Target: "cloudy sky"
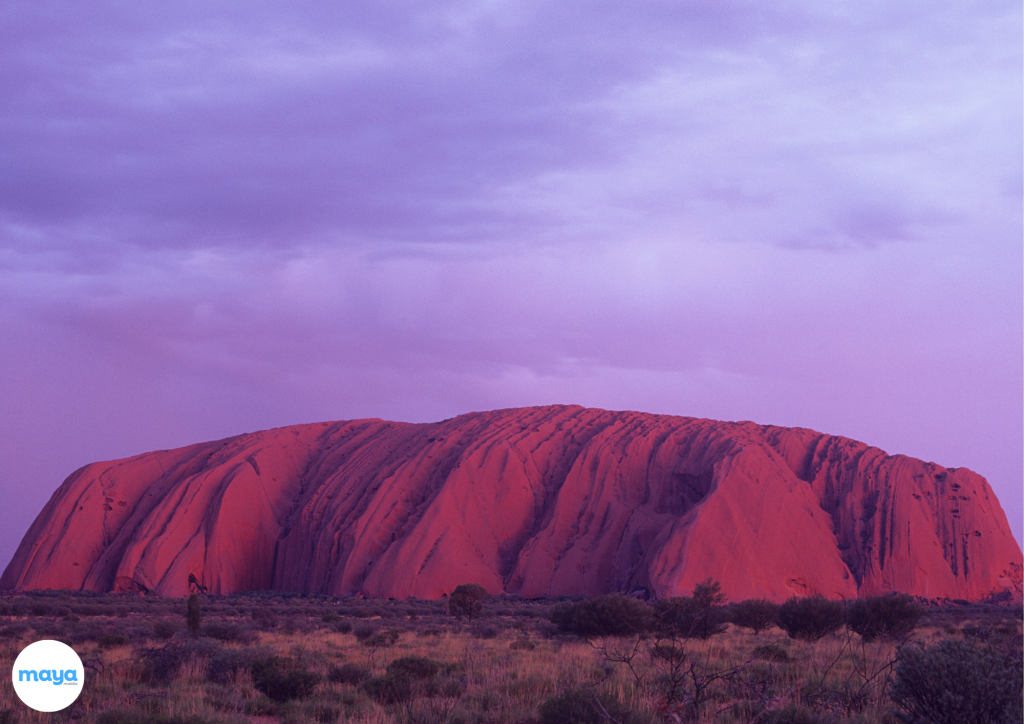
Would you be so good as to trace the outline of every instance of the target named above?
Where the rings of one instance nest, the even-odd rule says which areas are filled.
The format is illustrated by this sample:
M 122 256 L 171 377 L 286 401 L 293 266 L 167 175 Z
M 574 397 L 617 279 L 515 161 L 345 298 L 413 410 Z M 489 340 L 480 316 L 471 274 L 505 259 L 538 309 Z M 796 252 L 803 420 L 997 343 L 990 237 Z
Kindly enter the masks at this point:
M 282 2 L 72 3 L 38 0 L 0 5 L 0 492 L 0 566 L 6 564 L 29 524 L 64 477 L 83 464 L 293 423 L 368 417 L 427 422 L 474 410 L 563 403 L 815 428 L 949 466 L 971 468 L 990 479 L 1021 541 L 1024 416 L 1022 313 L 1022 13 L 1019 1 L 659 2 Z

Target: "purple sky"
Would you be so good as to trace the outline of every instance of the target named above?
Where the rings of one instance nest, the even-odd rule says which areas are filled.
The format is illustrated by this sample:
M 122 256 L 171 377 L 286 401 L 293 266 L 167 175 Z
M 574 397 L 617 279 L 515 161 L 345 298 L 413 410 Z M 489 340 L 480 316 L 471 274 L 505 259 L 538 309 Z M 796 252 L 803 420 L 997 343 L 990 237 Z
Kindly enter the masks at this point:
M 0 5 L 0 424 L 0 566 L 5 565 L 33 518 L 63 478 L 85 463 L 294 423 L 365 417 L 430 422 L 473 410 L 560 403 L 808 427 L 987 476 L 1021 541 L 1024 444 L 1022 232 L 1022 10 L 1019 2 L 546 2 L 142 3 L 33 1 Z

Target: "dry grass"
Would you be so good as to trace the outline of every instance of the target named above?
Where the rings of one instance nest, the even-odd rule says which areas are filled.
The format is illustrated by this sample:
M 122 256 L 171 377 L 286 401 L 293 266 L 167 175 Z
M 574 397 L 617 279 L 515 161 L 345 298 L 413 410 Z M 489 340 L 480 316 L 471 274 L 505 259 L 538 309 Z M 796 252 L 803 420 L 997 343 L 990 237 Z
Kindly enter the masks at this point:
M 490 632 L 442 617 L 438 606 L 423 603 L 411 622 L 407 602 L 379 605 L 388 616 L 348 617 L 343 605 L 328 601 L 231 599 L 210 600 L 204 607 L 207 618 L 244 629 L 243 640 L 193 642 L 182 629 L 168 639 L 158 636 L 156 622 L 185 618 L 181 601 L 131 602 L 112 616 L 97 615 L 85 621 L 0 614 L 0 662 L 10 672 L 18 650 L 42 637 L 62 638 L 53 626 L 60 626 L 84 661 L 92 661 L 81 698 L 66 711 L 55 715 L 35 713 L 16 701 L 9 676 L 0 677 L 0 723 L 69 721 L 119 723 L 285 722 L 294 723 L 352 722 L 358 724 L 537 724 L 542 703 L 569 690 L 586 690 L 620 703 L 635 724 L 687 720 L 701 724 L 771 722 L 784 712 L 818 724 L 887 724 L 893 721 L 885 684 L 898 648 L 887 642 L 864 643 L 854 634 L 835 635 L 814 643 L 791 640 L 777 628 L 758 635 L 733 627 L 707 641 L 661 641 L 629 639 L 584 640 L 554 637 L 550 626 L 537 616 L 492 615 L 484 621 Z M 409 701 L 381 704 L 364 685 L 331 681 L 331 671 L 347 663 L 384 678 L 392 661 L 410 656 L 427 658 L 446 665 L 435 690 L 419 689 Z M 271 657 L 281 671 L 311 671 L 320 681 L 306 697 L 277 702 L 258 689 L 250 662 Z M 154 676 L 152 660 L 158 649 L 192 651 L 167 680 Z M 919 628 L 915 638 L 929 644 L 972 627 L 1010 624 L 964 620 L 954 630 L 948 625 Z M 360 642 L 352 627 L 396 628 L 400 634 L 392 645 L 367 646 Z M 675 663 L 653 654 L 658 645 L 678 647 Z M 270 608 L 277 623 L 257 628 L 261 607 Z M 131 631 L 129 644 L 111 645 L 110 631 Z M 673 672 L 682 684 L 680 697 L 667 696 Z M 96 630 L 93 638 L 74 642 L 87 622 Z M 694 685 L 707 684 L 698 706 L 693 706 Z M 248 663 L 225 670 L 231 656 Z

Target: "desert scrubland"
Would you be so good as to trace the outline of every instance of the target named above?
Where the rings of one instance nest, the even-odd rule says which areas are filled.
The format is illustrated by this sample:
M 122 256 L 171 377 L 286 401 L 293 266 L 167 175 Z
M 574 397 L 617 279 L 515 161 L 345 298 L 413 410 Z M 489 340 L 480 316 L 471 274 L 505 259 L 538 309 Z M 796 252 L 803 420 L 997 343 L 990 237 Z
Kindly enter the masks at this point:
M 632 601 L 633 613 L 654 614 L 640 630 L 630 631 L 631 618 L 617 636 L 573 634 L 595 625 L 589 599 L 533 600 L 489 596 L 480 606 L 451 611 L 446 600 L 374 600 L 280 593 L 195 596 L 191 621 L 186 598 L 54 591 L 4 595 L 0 600 L 0 661 L 7 672 L 24 645 L 47 637 L 72 644 L 87 666 L 83 693 L 71 707 L 54 715 L 32 712 L 15 698 L 10 677 L 0 678 L 0 722 L 188 723 L 301 722 L 537 724 L 587 722 L 858 723 L 894 723 L 914 715 L 915 690 L 927 699 L 933 684 L 948 696 L 957 685 L 941 681 L 940 664 L 958 656 L 963 670 L 956 676 L 988 705 L 1001 695 L 1020 705 L 1021 612 L 1020 605 L 951 603 L 925 606 L 914 630 L 863 636 L 844 625 L 814 641 L 793 638 L 775 624 L 759 632 L 735 624 L 735 607 L 716 607 L 710 630 L 649 625 L 667 610 Z

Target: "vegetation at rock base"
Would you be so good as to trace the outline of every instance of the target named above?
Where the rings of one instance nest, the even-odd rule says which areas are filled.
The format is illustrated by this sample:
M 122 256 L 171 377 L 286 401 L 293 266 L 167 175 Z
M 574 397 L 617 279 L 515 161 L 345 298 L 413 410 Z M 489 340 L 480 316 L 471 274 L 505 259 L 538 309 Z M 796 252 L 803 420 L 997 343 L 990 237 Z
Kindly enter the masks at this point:
M 710 578 L 696 585 L 692 596 L 671 598 L 656 603 L 654 608 L 658 625 L 662 630 L 674 632 L 686 638 L 706 639 L 722 632 L 726 629 L 727 615 L 724 605 L 726 597 L 721 591 L 720 584 Z
M 625 636 L 639 634 L 650 630 L 654 621 L 653 613 L 649 606 L 640 601 L 618 594 L 610 594 L 588 599 L 558 604 L 551 611 L 550 618 L 560 632 L 586 637 Z
M 907 644 L 892 636 L 855 633 L 856 619 L 815 641 L 793 638 L 775 624 L 759 631 L 732 622 L 705 638 L 659 624 L 655 605 L 624 597 L 593 606 L 595 599 L 527 600 L 511 596 L 487 597 L 471 620 L 451 617 L 447 601 L 353 599 L 311 594 L 253 593 L 224 596 L 199 594 L 203 617 L 196 637 L 189 634 L 186 598 L 48 591 L 0 596 L 0 665 L 9 668 L 24 645 L 44 637 L 68 641 L 87 665 L 83 694 L 58 719 L 88 724 L 101 722 L 218 723 L 501 724 L 589 721 L 641 724 L 779 724 L 783 722 L 858 724 L 1013 722 L 1021 707 L 1021 609 L 1012 605 L 927 605 Z M 598 635 L 559 629 L 554 611 L 628 612 L 631 631 Z M 23 707 L 14 696 L 10 676 L 0 678 L 0 724 L 58 720 Z M 960 701 L 976 718 L 955 718 Z M 721 608 L 734 621 L 741 602 Z
M 482 609 L 482 603 L 488 594 L 485 588 L 479 584 L 461 584 L 455 588 L 449 598 L 449 612 L 458 619 L 464 616 L 470 619 L 479 614 Z
M 792 638 L 808 641 L 816 641 L 840 629 L 845 622 L 844 609 L 842 602 L 827 599 L 822 596 L 818 595 L 804 598 L 792 597 L 780 606 L 778 620 L 779 626 Z
M 846 622 L 850 629 L 861 636 L 868 642 L 878 638 L 886 638 L 896 640 L 902 640 L 911 634 L 925 613 L 924 609 L 907 595 L 887 595 L 855 600 L 849 606 L 846 613 Z
M 756 635 L 777 624 L 780 606 L 766 599 L 749 599 L 734 604 L 730 607 L 729 616 L 729 621 L 741 627 L 751 629 Z

